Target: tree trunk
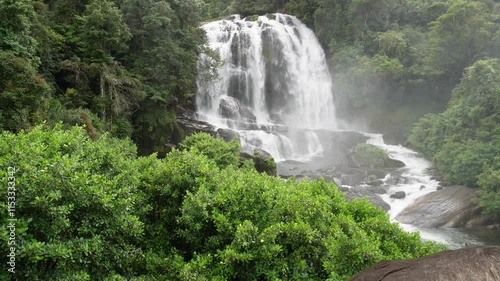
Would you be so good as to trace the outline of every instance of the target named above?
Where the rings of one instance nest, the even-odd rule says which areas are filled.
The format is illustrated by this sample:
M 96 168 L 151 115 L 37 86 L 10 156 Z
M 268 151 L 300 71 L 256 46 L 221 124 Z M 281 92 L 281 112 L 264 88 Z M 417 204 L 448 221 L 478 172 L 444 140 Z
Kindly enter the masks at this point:
M 101 106 L 101 122 L 104 124 L 106 120 L 106 111 L 105 92 L 105 81 L 104 72 L 105 71 L 101 70 L 100 79 L 100 96 L 102 105 Z

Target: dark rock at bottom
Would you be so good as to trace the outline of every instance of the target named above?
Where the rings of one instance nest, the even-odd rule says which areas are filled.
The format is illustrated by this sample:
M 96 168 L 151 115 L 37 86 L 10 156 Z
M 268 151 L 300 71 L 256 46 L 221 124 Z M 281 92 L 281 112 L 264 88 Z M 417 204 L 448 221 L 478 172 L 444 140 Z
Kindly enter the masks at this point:
M 500 247 L 475 247 L 449 251 L 445 251 L 419 258 L 407 260 L 383 261 L 349 279 L 349 281 L 411 281 L 419 281 L 423 280 L 430 281 L 496 281 L 500 280 Z
M 351 200 L 355 198 L 365 198 L 369 201 L 373 203 L 375 205 L 381 208 L 387 212 L 391 209 L 389 204 L 387 203 L 379 196 L 372 190 L 370 188 L 358 187 L 352 187 L 345 192 L 346 196 L 346 199 L 350 201 Z

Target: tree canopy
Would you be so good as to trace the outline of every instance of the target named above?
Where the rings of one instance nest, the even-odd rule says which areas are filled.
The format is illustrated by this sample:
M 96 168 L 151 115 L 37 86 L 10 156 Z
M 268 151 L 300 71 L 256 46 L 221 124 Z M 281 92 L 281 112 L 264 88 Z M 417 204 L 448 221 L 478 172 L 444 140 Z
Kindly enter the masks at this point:
M 237 142 L 230 143 L 202 134 L 187 140 L 182 151 L 174 150 L 160 160 L 156 156 L 136 157 L 136 148 L 131 142 L 104 135 L 93 141 L 80 126 L 64 130 L 60 124 L 52 128 L 41 125 L 28 132 L 23 131 L 16 134 L 4 131 L 0 139 L 0 177 L 7 178 L 8 167 L 16 167 L 16 216 L 17 278 L 25 280 L 270 280 L 280 279 L 343 280 L 383 259 L 413 258 L 441 250 L 441 245 L 421 241 L 418 233 L 406 233 L 381 210 L 365 200 L 347 201 L 335 185 L 322 180 L 297 182 L 294 178 L 287 180 L 257 172 L 250 162 L 239 168 L 224 159 L 239 157 Z M 2 208 L 2 228 L 6 227 L 8 215 L 7 208 Z M 8 235 L 5 231 L 1 242 L 7 245 Z M 8 278 L 8 271 L 1 271 L 0 276 Z M 1 195 L 7 197 L 7 189 L 2 189 Z

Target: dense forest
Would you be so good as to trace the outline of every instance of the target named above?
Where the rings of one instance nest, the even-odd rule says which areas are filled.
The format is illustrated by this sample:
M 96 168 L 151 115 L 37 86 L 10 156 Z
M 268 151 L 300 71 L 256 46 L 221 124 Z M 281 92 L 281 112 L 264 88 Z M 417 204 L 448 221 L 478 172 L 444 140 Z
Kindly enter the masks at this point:
M 460 81 L 465 69 L 476 61 L 500 56 L 499 14 L 500 4 L 492 0 L 471 1 L 363 0 L 189 0 L 178 1 L 140 0 L 90 1 L 77 0 L 63 1 L 1 1 L 0 54 L 3 62 L 0 69 L 1 108 L 0 129 L 19 132 L 43 121 L 52 124 L 61 120 L 66 124 L 81 123 L 100 132 L 108 132 L 117 137 L 132 137 L 143 155 L 158 151 L 165 153 L 165 144 L 176 130 L 175 116 L 177 106 L 190 106 L 196 91 L 197 61 L 199 52 L 211 53 L 204 47 L 205 37 L 199 23 L 234 13 L 249 15 L 281 12 L 295 15 L 313 29 L 327 53 L 334 78 L 336 103 L 340 116 L 349 119 L 360 119 L 370 127 L 382 131 L 408 132 L 415 121 L 426 113 L 437 113 L 444 110 L 453 89 Z
M 0 179 L 8 178 L 8 167 L 16 166 L 18 187 L 16 206 L 17 226 L 18 280 L 342 280 L 381 260 L 416 257 L 443 249 L 439 245 L 421 242 L 418 234 L 404 233 L 383 211 L 364 201 L 347 202 L 335 185 L 322 181 L 300 182 L 259 174 L 251 163 L 240 160 L 238 143 L 218 140 L 203 134 L 193 135 L 172 151 L 166 144 L 183 133 L 175 121 L 179 107 L 193 107 L 198 72 L 210 73 L 220 60 L 207 47 L 201 23 L 236 13 L 248 16 L 279 12 L 295 15 L 314 30 L 327 55 L 334 82 L 335 97 L 339 116 L 369 128 L 406 136 L 411 145 L 432 160 L 448 182 L 481 188 L 478 203 L 488 215 L 500 216 L 500 2 L 496 0 L 92 0 L 0 0 Z M 203 70 L 197 60 L 201 52 L 214 56 L 214 64 Z M 6 229 L 7 207 L 3 207 L 2 229 Z M 9 238 L 5 230 L 1 240 L 5 246 Z M 2 198 L 7 198 L 7 189 L 1 189 Z M 6 269 L 0 275 L 8 279 Z

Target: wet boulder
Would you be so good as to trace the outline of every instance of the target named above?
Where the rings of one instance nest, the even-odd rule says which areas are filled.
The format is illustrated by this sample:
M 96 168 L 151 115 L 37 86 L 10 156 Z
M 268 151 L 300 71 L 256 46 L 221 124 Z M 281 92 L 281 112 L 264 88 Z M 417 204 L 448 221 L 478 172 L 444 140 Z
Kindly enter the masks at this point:
M 372 203 L 386 211 L 386 212 L 390 210 L 390 205 L 387 203 L 379 196 L 372 190 L 370 188 L 358 187 L 354 187 L 349 189 L 345 192 L 346 198 L 349 201 L 355 198 L 365 198 Z
M 277 173 L 277 169 L 276 164 L 273 157 L 267 152 L 263 150 L 259 149 L 255 149 L 253 155 L 247 152 L 242 152 L 240 153 L 240 157 L 241 161 L 249 160 L 253 160 L 256 170 L 260 172 L 264 172 L 268 174 L 269 175 L 275 176 Z
M 239 138 L 239 134 L 235 131 L 230 129 L 225 129 L 221 128 L 217 130 L 217 137 L 219 137 L 223 139 L 227 142 L 228 142 L 234 138 L 240 139 Z
M 448 186 L 439 191 L 432 192 L 419 198 L 412 204 L 403 210 L 395 219 L 402 223 L 411 224 L 420 227 L 467 227 L 485 225 L 492 222 L 481 214 L 481 208 L 474 203 L 477 196 L 477 190 L 463 186 Z
M 399 191 L 397 192 L 396 192 L 390 195 L 390 198 L 399 199 L 404 199 L 406 197 L 406 193 L 403 191 Z
M 247 107 L 241 104 L 238 99 L 231 97 L 227 96 L 222 98 L 221 98 L 219 106 L 219 114 L 223 117 L 230 119 L 239 120 L 255 123 L 256 121 L 256 117 L 251 110 Z

